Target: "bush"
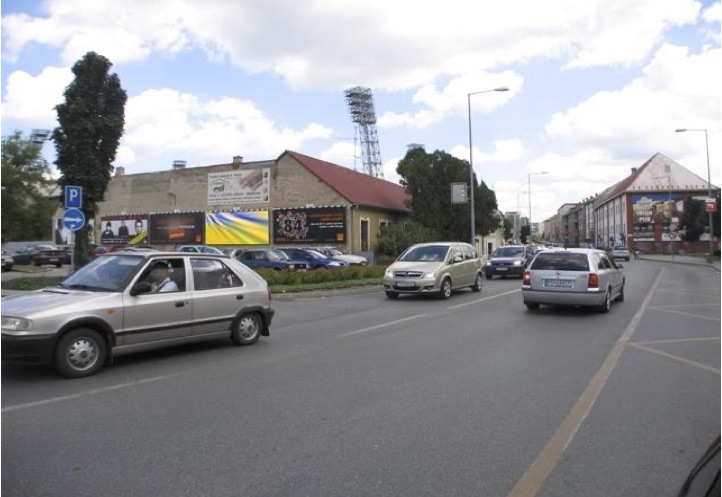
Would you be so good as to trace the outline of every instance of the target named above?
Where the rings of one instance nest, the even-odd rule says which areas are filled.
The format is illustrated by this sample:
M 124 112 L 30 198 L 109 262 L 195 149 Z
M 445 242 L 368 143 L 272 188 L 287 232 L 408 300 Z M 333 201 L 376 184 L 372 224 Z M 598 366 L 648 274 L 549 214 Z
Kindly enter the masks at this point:
M 383 228 L 379 237 L 376 254 L 380 256 L 389 256 L 395 258 L 410 246 L 419 243 L 438 241 L 440 236 L 433 229 L 426 227 L 414 222 L 407 222 L 405 223 L 392 224 Z

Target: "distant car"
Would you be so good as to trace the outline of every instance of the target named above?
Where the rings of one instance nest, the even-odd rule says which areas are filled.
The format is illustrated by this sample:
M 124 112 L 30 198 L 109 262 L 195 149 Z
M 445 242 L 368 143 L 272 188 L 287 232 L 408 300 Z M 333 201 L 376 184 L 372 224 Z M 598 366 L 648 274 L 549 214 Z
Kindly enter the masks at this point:
M 308 264 L 308 269 L 335 269 L 347 267 L 348 263 L 333 260 L 322 254 L 314 250 L 305 248 L 291 248 L 283 247 L 277 249 L 284 252 L 291 260 L 303 261 Z
M 12 256 L 8 254 L 7 254 L 5 250 L 2 250 L 2 270 L 3 272 L 12 270 L 14 264 L 14 260 Z
M 36 266 L 51 265 L 59 268 L 64 264 L 70 264 L 70 251 L 53 245 L 34 245 L 24 247 L 17 251 L 12 257 L 15 265 L 32 265 Z
M 611 252 L 614 259 L 622 259 L 626 261 L 630 261 L 631 255 L 627 247 L 623 246 L 617 246 L 613 247 Z
M 173 252 L 128 252 L 120 251 L 98 257 L 65 279 L 57 286 L 26 294 L 4 297 L 2 303 L 2 360 L 10 362 L 52 363 L 61 375 L 74 378 L 92 375 L 119 355 L 214 339 L 229 339 L 234 345 L 249 345 L 268 334 L 274 312 L 271 306 L 271 293 L 265 280 L 241 263 L 227 257 Z
M 364 266 L 368 264 L 367 258 L 359 255 L 346 254 L 334 247 L 314 247 L 313 249 L 330 258 L 333 260 L 336 260 L 348 263 L 350 265 L 359 265 Z
M 542 305 L 584 306 L 594 308 L 602 312 L 609 312 L 612 301 L 624 302 L 625 275 L 620 269 L 624 266 L 616 263 L 604 250 L 578 248 L 547 250 L 538 253 L 523 274 L 522 291 L 523 302 L 529 310 L 537 310 Z
M 200 253 L 218 255 L 225 255 L 223 251 L 215 247 L 204 245 L 184 245 L 179 247 L 175 250 L 179 252 L 194 253 Z
M 469 244 L 460 242 L 438 242 L 417 244 L 410 247 L 399 256 L 385 271 L 383 283 L 386 295 L 391 299 L 395 299 L 401 294 L 434 294 L 443 299 L 450 298 L 452 290 L 468 287 L 475 292 L 481 292 L 483 280 L 482 275 L 483 270 L 482 263 L 474 247 Z
M 249 249 L 235 254 L 235 258 L 250 268 L 255 269 L 264 268 L 278 270 L 306 270 L 309 266 L 306 261 L 297 260 L 293 260 L 284 252 L 280 250 L 270 249 Z
M 533 250 L 523 245 L 510 245 L 496 248 L 489 257 L 488 261 L 485 267 L 486 278 L 490 280 L 497 275 L 503 278 L 509 276 L 521 278 L 523 276 L 525 267 L 533 255 Z

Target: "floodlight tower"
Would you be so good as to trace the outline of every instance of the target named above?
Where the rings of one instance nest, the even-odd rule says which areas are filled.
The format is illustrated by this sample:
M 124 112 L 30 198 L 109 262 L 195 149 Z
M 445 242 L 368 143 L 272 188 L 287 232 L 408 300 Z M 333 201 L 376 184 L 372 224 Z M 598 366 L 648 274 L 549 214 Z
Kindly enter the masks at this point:
M 355 87 L 345 91 L 345 94 L 351 116 L 353 122 L 357 123 L 360 133 L 360 140 L 362 160 L 364 172 L 372 176 L 383 178 L 383 170 L 380 153 L 378 137 L 376 127 L 376 119 L 373 101 L 372 93 L 370 88 Z
M 45 142 L 48 138 L 50 134 L 50 130 L 42 129 L 33 129 L 30 136 L 29 141 L 30 144 L 39 151 L 41 150 Z

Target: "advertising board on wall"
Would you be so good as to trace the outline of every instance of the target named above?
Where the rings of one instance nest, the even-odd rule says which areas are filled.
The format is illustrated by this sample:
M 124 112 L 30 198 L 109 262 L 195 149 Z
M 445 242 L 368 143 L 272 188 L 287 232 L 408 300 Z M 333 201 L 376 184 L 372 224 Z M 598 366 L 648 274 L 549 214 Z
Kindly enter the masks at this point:
M 338 244 L 346 242 L 346 209 L 342 206 L 335 206 L 331 207 L 317 207 L 277 209 L 273 209 L 273 238 L 274 244 L 322 244 L 329 243 Z
M 679 194 L 673 193 L 648 193 L 641 195 L 632 195 L 633 235 L 635 241 L 654 241 L 655 225 L 660 225 L 661 241 L 680 241 L 680 220 L 684 207 L 683 197 Z
M 205 243 L 209 245 L 266 245 L 270 244 L 269 225 L 269 210 L 264 210 L 252 211 L 209 212 L 205 214 Z
M 270 167 L 243 171 L 232 171 L 212 173 L 208 173 L 207 201 L 208 205 L 236 204 L 269 202 Z
M 104 245 L 113 245 L 140 244 L 147 243 L 147 215 L 124 215 L 107 215 L 101 217 L 100 234 L 100 243 Z
M 185 213 L 171 213 L 151 214 L 149 218 L 149 239 L 151 244 L 204 244 L 204 236 L 205 212 L 187 212 Z

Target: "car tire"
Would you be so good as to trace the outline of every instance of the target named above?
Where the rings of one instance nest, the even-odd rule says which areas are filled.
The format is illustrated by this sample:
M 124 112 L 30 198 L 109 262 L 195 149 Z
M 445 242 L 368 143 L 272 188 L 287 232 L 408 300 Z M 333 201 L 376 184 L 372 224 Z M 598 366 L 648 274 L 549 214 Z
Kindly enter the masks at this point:
M 258 341 L 260 337 L 263 326 L 262 318 L 257 313 L 248 313 L 240 316 L 234 323 L 232 327 L 231 338 L 232 343 L 239 346 L 250 345 Z
M 388 299 L 394 299 L 398 298 L 398 292 L 392 291 L 386 291 L 385 293 Z
M 622 302 L 625 300 L 624 287 L 624 282 L 623 282 L 621 287 L 619 295 L 616 297 L 615 301 L 618 302 Z
M 483 283 L 482 275 L 479 273 L 477 273 L 474 285 L 471 286 L 472 291 L 475 292 L 480 292 L 482 291 Z
M 528 302 L 529 303 L 525 303 L 525 305 L 529 311 L 535 311 L 539 309 L 540 308 L 540 304 L 536 303 Z
M 612 289 L 608 288 L 605 294 L 605 296 L 604 303 L 600 306 L 599 307 L 599 312 L 604 313 L 608 313 L 611 308 L 611 290 Z
M 62 266 L 62 264 L 55 264 L 56 269 L 57 268 L 61 268 Z
M 69 378 L 76 378 L 89 376 L 94 374 L 102 368 L 106 358 L 107 350 L 106 343 L 99 333 L 91 329 L 79 328 L 66 333 L 57 344 L 54 356 L 54 365 L 59 374 Z
M 440 287 L 439 294 L 439 298 L 444 300 L 450 298 L 452 291 L 451 279 L 447 277 L 442 280 Z

